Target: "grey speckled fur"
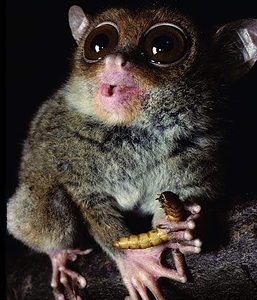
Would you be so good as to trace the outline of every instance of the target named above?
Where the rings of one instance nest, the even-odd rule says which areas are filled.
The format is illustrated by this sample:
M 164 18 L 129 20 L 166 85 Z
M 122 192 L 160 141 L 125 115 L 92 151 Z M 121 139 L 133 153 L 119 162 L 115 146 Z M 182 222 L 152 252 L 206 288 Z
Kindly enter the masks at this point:
M 17 238 L 38 251 L 49 253 L 54 250 L 74 247 L 77 237 L 80 216 L 96 240 L 110 255 L 115 255 L 111 245 L 118 237 L 129 234 L 129 230 L 125 225 L 123 216 L 125 212 L 135 210 L 143 215 L 147 214 L 154 215 L 154 223 L 162 216 L 158 203 L 155 199 L 157 194 L 165 190 L 169 190 L 177 194 L 184 201 L 190 199 L 205 201 L 216 198 L 220 192 L 220 167 L 218 155 L 218 147 L 221 139 L 220 104 L 224 101 L 215 69 L 214 53 L 185 18 L 179 15 L 178 19 L 192 32 L 192 55 L 184 62 L 175 67 L 163 69 L 135 62 L 138 78 L 145 77 L 150 90 L 144 96 L 143 106 L 135 119 L 127 123 L 109 124 L 99 119 L 92 108 L 92 96 L 97 75 L 92 66 L 87 66 L 81 59 L 81 44 L 74 55 L 74 68 L 69 80 L 53 97 L 43 104 L 33 121 L 24 148 L 19 178 L 19 186 L 8 204 L 8 229 Z M 164 10 L 152 11 L 136 16 L 124 10 L 108 12 L 117 24 L 127 19 L 136 34 L 149 26 L 149 22 L 166 20 L 170 15 L 174 18 L 174 13 Z M 105 18 L 107 12 L 94 21 L 93 26 Z M 128 36 L 125 42 L 133 44 L 133 36 Z M 101 68 L 103 62 L 98 62 L 97 69 Z
M 100 225 L 105 220 L 109 210 L 111 214 L 115 214 L 115 221 L 119 216 L 118 209 L 130 210 L 136 207 L 144 212 L 154 214 L 159 208 L 159 204 L 155 199 L 157 194 L 165 190 L 170 190 L 178 194 L 183 199 L 194 198 L 212 198 L 217 190 L 215 179 L 217 170 L 217 160 L 215 156 L 215 150 L 217 143 L 217 135 L 208 117 L 201 112 L 204 108 L 199 103 L 179 108 L 180 112 L 166 113 L 169 107 L 160 105 L 158 116 L 149 114 L 149 118 L 156 119 L 146 126 L 139 123 L 128 126 L 108 126 L 91 118 L 86 118 L 67 107 L 64 94 L 62 90 L 42 106 L 34 120 L 24 149 L 22 165 L 20 175 L 20 187 L 9 204 L 9 208 L 17 205 L 17 198 L 24 197 L 32 204 L 33 191 L 39 195 L 38 184 L 42 194 L 46 195 L 60 186 L 66 190 L 72 200 L 79 206 L 84 208 L 83 213 L 87 220 L 88 209 L 95 214 Z M 97 216 L 97 208 L 107 205 L 108 209 L 102 210 Z M 199 95 L 199 102 L 206 104 L 207 100 Z M 16 233 L 13 223 L 9 228 Z M 59 230 L 66 229 L 70 226 L 64 225 Z M 20 218 L 26 217 L 28 222 L 30 216 L 24 215 Z M 52 199 L 38 199 L 42 201 L 49 201 Z M 16 216 L 17 223 L 22 220 Z M 35 211 L 30 217 L 35 218 Z M 163 100 L 167 102 L 164 95 Z M 165 108 L 163 113 L 161 108 Z M 25 201 L 20 204 L 25 205 Z M 122 234 L 117 231 L 117 235 Z

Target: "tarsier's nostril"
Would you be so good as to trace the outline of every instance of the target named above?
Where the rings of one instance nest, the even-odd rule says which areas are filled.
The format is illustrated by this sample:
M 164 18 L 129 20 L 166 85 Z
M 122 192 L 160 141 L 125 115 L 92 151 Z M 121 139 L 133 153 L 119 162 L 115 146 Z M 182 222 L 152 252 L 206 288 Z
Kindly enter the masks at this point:
M 116 60 L 116 64 L 120 66 L 120 67 L 124 67 L 126 66 L 128 62 L 124 56 L 119 54 L 118 56 L 117 54 Z
M 121 62 L 121 66 L 124 67 L 127 65 L 127 61 L 125 59 Z
M 109 65 L 114 65 L 120 67 L 124 67 L 128 65 L 128 62 L 124 56 L 120 54 L 113 54 L 106 57 L 106 64 Z

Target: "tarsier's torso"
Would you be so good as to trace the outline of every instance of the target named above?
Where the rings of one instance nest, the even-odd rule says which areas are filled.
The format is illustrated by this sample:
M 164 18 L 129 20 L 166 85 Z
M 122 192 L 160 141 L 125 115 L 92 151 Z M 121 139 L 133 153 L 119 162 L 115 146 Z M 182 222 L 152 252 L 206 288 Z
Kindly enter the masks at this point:
M 82 122 L 79 116 L 66 107 L 64 99 L 57 101 L 52 100 L 43 106 L 36 117 L 32 127 L 35 131 L 33 135 L 33 144 L 27 143 L 33 150 L 35 143 L 37 147 L 33 155 L 46 157 L 47 166 L 54 169 L 58 181 L 69 190 L 78 190 L 86 196 L 91 193 L 105 193 L 115 198 L 123 210 L 130 210 L 136 208 L 150 214 L 155 212 L 160 206 L 155 200 L 158 194 L 165 190 L 170 190 L 180 193 L 180 189 L 178 185 L 179 175 L 175 163 L 186 163 L 186 157 L 177 152 L 180 146 L 178 142 L 174 140 L 174 128 L 161 126 L 149 128 L 143 128 L 119 126 L 105 127 L 99 122 L 89 119 Z M 45 122 L 45 118 L 49 118 L 49 122 Z M 42 116 L 45 117 L 42 123 Z

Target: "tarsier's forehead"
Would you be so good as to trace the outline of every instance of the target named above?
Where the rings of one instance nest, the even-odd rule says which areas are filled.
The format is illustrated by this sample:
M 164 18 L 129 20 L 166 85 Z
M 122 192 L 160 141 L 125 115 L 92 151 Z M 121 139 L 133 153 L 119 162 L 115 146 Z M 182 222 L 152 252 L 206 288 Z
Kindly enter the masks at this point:
M 130 32 L 137 33 L 135 32 L 141 33 L 157 23 L 163 22 L 171 23 L 179 26 L 186 30 L 191 34 L 195 35 L 197 31 L 193 23 L 180 12 L 176 9 L 159 8 L 161 9 L 143 9 L 136 12 L 125 9 L 111 9 L 104 12 L 95 18 L 94 24 L 100 23 L 108 20 L 117 24 L 119 27 L 124 29 L 128 35 Z

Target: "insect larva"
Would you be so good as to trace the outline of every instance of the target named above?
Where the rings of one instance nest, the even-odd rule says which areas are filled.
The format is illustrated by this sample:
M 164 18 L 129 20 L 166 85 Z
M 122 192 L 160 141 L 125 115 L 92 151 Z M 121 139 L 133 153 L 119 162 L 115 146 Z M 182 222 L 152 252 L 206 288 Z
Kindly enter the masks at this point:
M 185 213 L 183 205 L 177 195 L 169 191 L 166 191 L 160 194 L 161 195 L 157 199 L 160 203 L 164 211 L 166 216 L 169 221 L 180 221 L 184 219 L 185 215 Z
M 168 241 L 168 236 L 167 232 L 158 227 L 146 233 L 142 233 L 137 235 L 133 235 L 122 237 L 118 240 L 113 243 L 114 247 L 122 249 L 143 249 L 158 245 Z M 165 213 L 168 220 L 173 222 L 182 220 L 184 217 L 184 209 L 182 204 L 177 195 L 171 192 L 168 191 L 161 193 L 157 199 L 160 203 Z
M 126 237 L 122 237 L 118 240 L 113 243 L 113 246 L 117 248 L 124 249 L 143 249 L 158 245 L 168 241 L 168 235 L 166 231 L 159 229 L 161 228 L 156 228 L 146 233 L 142 233 L 137 235 L 131 235 Z

